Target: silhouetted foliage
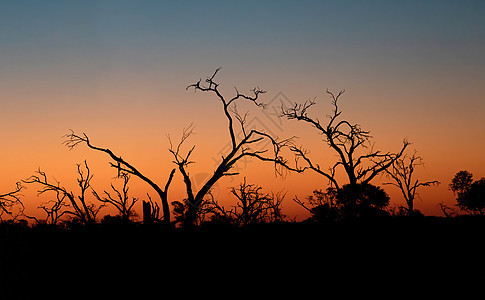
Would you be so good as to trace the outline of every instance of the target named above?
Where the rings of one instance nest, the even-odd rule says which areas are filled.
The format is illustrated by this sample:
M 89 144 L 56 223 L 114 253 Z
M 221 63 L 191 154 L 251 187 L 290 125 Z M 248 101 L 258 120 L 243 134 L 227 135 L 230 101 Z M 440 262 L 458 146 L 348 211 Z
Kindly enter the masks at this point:
M 372 217 L 386 214 L 384 209 L 388 206 L 390 198 L 385 191 L 381 188 L 368 183 L 360 183 L 362 184 L 352 185 L 348 184 L 343 186 L 336 194 L 336 199 L 341 208 L 343 215 L 347 217 Z
M 415 151 L 412 156 L 405 155 L 393 161 L 391 168 L 386 169 L 387 176 L 393 180 L 393 182 L 385 183 L 399 188 L 407 204 L 407 215 L 414 215 L 420 213 L 414 209 L 414 201 L 416 196 L 420 197 L 416 190 L 420 187 L 426 187 L 439 184 L 439 182 L 435 180 L 433 181 L 421 182 L 417 179 L 413 180 L 413 175 L 416 167 L 423 165 L 422 159 Z
M 339 219 L 341 215 L 339 206 L 337 200 L 336 189 L 332 188 L 328 188 L 325 192 L 322 190 L 314 190 L 312 195 L 307 197 L 308 204 L 296 197 L 292 200 L 299 204 L 311 213 L 311 219 L 314 221 L 335 221 Z
M 473 176 L 470 172 L 466 171 L 459 171 L 452 180 L 450 184 L 450 189 L 455 193 L 458 207 L 463 210 L 470 212 L 473 214 L 484 215 L 485 213 L 485 177 L 483 177 L 477 181 L 473 181 Z
M 347 184 L 338 189 L 330 187 L 324 192 L 320 190 L 315 190 L 312 195 L 307 198 L 308 204 L 296 198 L 294 200 L 308 210 L 312 215 L 311 219 L 315 221 L 333 221 L 342 220 L 350 218 L 367 218 L 371 217 L 384 216 L 388 214 L 385 210 L 389 204 L 390 199 L 386 192 L 381 188 L 368 183 L 361 183 L 355 185 Z

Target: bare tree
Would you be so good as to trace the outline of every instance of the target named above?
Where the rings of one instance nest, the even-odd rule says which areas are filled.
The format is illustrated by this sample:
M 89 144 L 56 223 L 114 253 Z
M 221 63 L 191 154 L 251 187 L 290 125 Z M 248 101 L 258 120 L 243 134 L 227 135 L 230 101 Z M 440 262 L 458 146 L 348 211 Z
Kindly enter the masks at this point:
M 251 103 L 258 107 L 263 107 L 263 105 L 259 100 L 259 96 L 266 92 L 258 88 L 251 89 L 253 96 L 242 94 L 235 88 L 235 94 L 232 98 L 228 98 L 222 95 L 219 89 L 219 85 L 214 79 L 220 68 L 218 69 L 202 83 L 202 79 L 195 83 L 188 86 L 187 89 L 193 88 L 196 91 L 214 93 L 221 104 L 223 112 L 227 120 L 227 125 L 231 146 L 229 153 L 225 156 L 222 156 L 220 161 L 213 174 L 198 191 L 194 191 L 192 182 L 188 172 L 187 167 L 192 163 L 189 159 L 195 148 L 195 145 L 185 154 L 181 154 L 181 147 L 193 131 L 193 125 L 183 131 L 181 140 L 176 147 L 170 139 L 170 151 L 174 157 L 174 161 L 183 177 L 187 194 L 188 210 L 186 214 L 186 225 L 191 226 L 196 218 L 200 206 L 204 199 L 208 194 L 215 183 L 224 176 L 230 176 L 237 175 L 239 172 L 231 171 L 236 162 L 245 157 L 252 157 L 262 161 L 271 162 L 275 164 L 275 170 L 285 162 L 280 155 L 281 148 L 289 144 L 289 140 L 278 141 L 277 139 L 264 132 L 254 129 L 249 130 L 245 126 L 247 114 L 242 117 L 235 108 L 236 102 L 241 101 L 246 101 Z M 271 152 L 269 149 L 259 150 L 253 146 L 262 141 L 268 142 L 273 148 Z M 238 122 L 242 135 L 236 135 L 236 128 Z
M 262 187 L 255 184 L 248 184 L 245 177 L 244 181 L 237 186 L 231 188 L 231 192 L 237 199 L 235 204 L 231 208 L 227 208 L 220 204 L 211 193 L 209 198 L 205 199 L 199 207 L 197 218 L 197 222 L 211 221 L 211 222 L 232 224 L 236 226 L 244 226 L 252 224 L 281 222 L 286 217 L 282 214 L 281 207 L 282 202 L 286 194 L 282 191 L 275 193 L 262 193 Z M 186 210 L 186 205 L 175 200 L 174 204 L 174 212 L 178 217 L 182 222 Z
M 246 177 L 243 182 L 239 186 L 231 188 L 231 192 L 237 199 L 236 205 L 231 212 L 235 221 L 236 225 L 245 225 L 257 223 L 269 223 L 282 221 L 283 217 L 281 210 L 281 204 L 285 194 L 280 193 L 274 194 L 266 193 L 262 193 L 262 187 L 252 184 L 246 183 Z
M 151 199 L 150 195 L 147 192 L 147 196 L 149 200 L 150 201 L 143 201 L 143 207 L 142 205 L 143 213 L 143 223 L 146 224 L 151 224 L 155 222 L 157 220 L 159 220 L 159 205 Z
M 4 214 L 11 215 L 13 214 L 12 210 L 15 205 L 19 205 L 21 207 L 20 209 L 20 213 L 23 212 L 24 207 L 20 199 L 21 193 L 21 189 L 22 191 L 23 187 L 19 181 L 18 183 L 17 181 L 15 190 L 11 192 L 4 194 L 0 194 L 0 222 L 2 219 L 2 215 Z
M 108 191 L 104 190 L 104 197 L 100 196 L 97 192 L 93 190 L 93 195 L 101 202 L 106 204 L 110 204 L 115 207 L 118 211 L 122 222 L 127 223 L 129 222 L 131 217 L 135 214 L 133 210 L 134 205 L 138 202 L 139 198 L 134 197 L 130 198 L 128 194 L 129 190 L 128 184 L 131 177 L 126 173 L 122 172 L 119 177 L 123 180 L 123 185 L 121 189 L 115 187 L 113 183 L 111 183 L 111 188 L 116 196 L 112 196 Z
M 61 219 L 63 215 L 64 215 L 70 212 L 66 210 L 69 206 L 69 203 L 67 203 L 67 195 L 59 190 L 56 190 L 56 200 L 51 200 L 41 204 L 38 208 L 41 208 L 46 214 L 45 219 L 41 220 L 34 216 L 25 215 L 27 218 L 35 220 L 38 224 L 42 224 L 57 225 Z
M 72 149 L 78 145 L 84 143 L 91 149 L 106 153 L 115 162 L 110 162 L 111 167 L 117 169 L 118 175 L 119 177 L 123 172 L 134 175 L 150 185 L 158 194 L 161 200 L 163 213 L 163 220 L 166 224 L 170 224 L 170 209 L 167 197 L 168 189 L 172 181 L 175 172 L 174 168 L 170 173 L 168 179 L 163 189 L 153 181 L 144 175 L 135 167 L 120 156 L 113 153 L 110 149 L 94 146 L 86 134 L 78 135 L 72 131 L 64 137 L 67 139 L 63 143 L 70 149 Z
M 364 130 L 357 124 L 353 124 L 346 120 L 340 119 L 342 112 L 339 108 L 338 102 L 344 91 L 340 91 L 337 95 L 327 90 L 326 92 L 330 95 L 333 108 L 332 114 L 328 115 L 328 122 L 322 122 L 317 118 L 309 116 L 308 110 L 317 103 L 313 100 L 307 101 L 302 104 L 295 103 L 293 107 L 289 108 L 282 107 L 281 116 L 285 117 L 289 120 L 295 120 L 302 121 L 309 124 L 317 130 L 324 138 L 325 143 L 338 154 L 338 161 L 326 170 L 321 168 L 319 164 L 313 162 L 309 155 L 309 150 L 292 145 L 290 149 L 296 154 L 295 166 L 284 165 L 290 170 L 300 172 L 300 173 L 310 169 L 314 171 L 328 179 L 333 187 L 340 191 L 342 185 L 337 180 L 335 175 L 338 168 L 342 168 L 347 176 L 349 185 L 355 186 L 360 183 L 365 184 L 369 183 L 379 174 L 391 166 L 398 159 L 402 156 L 409 143 L 407 140 L 403 140 L 403 145 L 399 152 L 395 153 L 387 152 L 384 153 L 374 149 L 374 145 L 370 142 L 371 137 L 370 132 Z M 300 160 L 304 160 L 304 165 L 299 165 Z M 367 150 L 362 154 L 363 150 Z
M 52 207 L 44 209 L 48 215 L 48 218 L 50 213 L 54 214 L 49 218 L 53 222 L 57 222 L 60 216 L 60 209 L 66 206 L 64 203 L 65 199 L 67 198 L 72 209 L 64 212 L 71 215 L 82 223 L 87 224 L 94 223 L 97 215 L 103 206 L 97 206 L 86 201 L 86 193 L 91 187 L 90 183 L 93 177 L 86 161 L 84 161 L 84 171 L 81 164 L 77 164 L 77 171 L 79 176 L 77 180 L 80 190 L 80 194 L 76 197 L 72 191 L 69 191 L 57 181 L 54 183 L 49 182 L 46 173 L 39 169 L 36 174 L 22 181 L 27 184 L 35 183 L 39 184 L 43 187 L 38 192 L 38 196 L 48 192 L 55 192 L 57 200 Z
M 386 169 L 386 175 L 394 181 L 383 184 L 395 186 L 399 188 L 406 202 L 407 206 L 408 214 L 411 215 L 415 212 L 414 207 L 414 199 L 420 195 L 416 192 L 418 188 L 431 186 L 440 184 L 437 180 L 421 182 L 417 179 L 412 178 L 416 167 L 423 165 L 423 161 L 421 157 L 417 155 L 416 150 L 412 156 L 405 155 L 393 161 L 391 167 Z

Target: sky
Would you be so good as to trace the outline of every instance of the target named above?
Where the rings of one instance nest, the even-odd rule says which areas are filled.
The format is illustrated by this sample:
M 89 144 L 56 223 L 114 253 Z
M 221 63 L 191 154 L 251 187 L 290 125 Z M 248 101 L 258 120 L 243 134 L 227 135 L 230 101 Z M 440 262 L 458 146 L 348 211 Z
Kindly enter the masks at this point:
M 421 180 L 440 180 L 441 186 L 423 189 L 414 207 L 429 215 L 441 215 L 437 204 L 443 201 L 452 207 L 455 203 L 447 185 L 456 172 L 468 169 L 477 179 L 485 175 L 485 121 L 485 2 L 481 1 L 106 1 L 0 1 L 0 191 L 10 191 L 18 180 L 27 178 L 39 167 L 64 185 L 76 188 L 76 163 L 88 160 L 94 174 L 93 185 L 98 190 L 107 189 L 115 171 L 109 168 L 107 157 L 81 146 L 71 151 L 62 145 L 62 136 L 71 130 L 87 133 L 95 144 L 112 149 L 162 186 L 174 166 L 167 150 L 169 145 L 166 134 L 177 140 L 184 129 L 194 122 L 196 129 L 186 146 L 196 145 L 189 174 L 200 179 L 214 171 L 214 164 L 229 141 L 227 126 L 220 104 L 214 96 L 185 89 L 190 84 L 211 75 L 217 67 L 223 67 L 216 77 L 225 96 L 233 97 L 235 88 L 244 93 L 257 86 L 268 92 L 260 99 L 271 107 L 266 113 L 243 106 L 250 111 L 249 120 L 280 138 L 298 136 L 297 143 L 310 150 L 312 158 L 322 166 L 332 166 L 335 158 L 312 127 L 277 118 L 279 104 L 316 99 L 311 115 L 323 120 L 332 108 L 326 90 L 346 90 L 341 102 L 342 116 L 370 131 L 378 149 L 385 151 L 398 151 L 404 138 L 410 140 L 426 164 L 416 172 Z M 302 219 L 307 216 L 306 211 L 290 200 L 296 195 L 300 198 L 310 195 L 314 189 L 326 189 L 328 181 L 314 173 L 289 174 L 283 178 L 275 176 L 271 165 L 250 161 L 240 165 L 241 176 L 221 179 L 219 198 L 228 205 L 233 205 L 228 188 L 246 180 L 261 185 L 266 192 L 284 190 L 287 194 L 283 207 L 289 216 Z M 177 172 L 169 194 L 169 202 L 184 198 L 182 176 Z M 37 198 L 32 185 L 23 193 L 26 206 L 33 211 L 46 198 Z M 132 195 L 145 199 L 150 189 L 141 182 L 133 180 Z M 404 201 L 396 189 L 385 186 L 393 205 L 404 205 Z M 386 178 L 377 178 L 374 184 L 381 184 Z

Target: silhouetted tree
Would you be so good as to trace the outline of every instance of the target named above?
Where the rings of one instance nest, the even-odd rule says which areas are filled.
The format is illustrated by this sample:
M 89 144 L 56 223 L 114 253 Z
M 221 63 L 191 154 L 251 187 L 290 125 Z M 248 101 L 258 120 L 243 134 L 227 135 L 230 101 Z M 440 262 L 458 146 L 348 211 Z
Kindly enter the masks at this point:
M 274 194 L 266 193 L 262 193 L 262 187 L 252 184 L 246 183 L 246 177 L 244 180 L 239 186 L 231 188 L 231 192 L 237 199 L 236 204 L 230 212 L 236 225 L 243 226 L 250 224 L 263 223 L 271 223 L 283 221 L 283 216 L 281 212 L 281 203 L 285 196 L 280 193 Z
M 445 217 L 450 218 L 458 216 L 458 213 L 455 208 L 449 206 L 443 202 L 440 202 L 438 205 L 442 211 L 445 216 Z
M 235 108 L 236 102 L 241 101 L 246 101 L 260 107 L 264 106 L 259 100 L 259 96 L 266 92 L 258 88 L 252 89 L 253 95 L 249 96 L 242 94 L 235 88 L 236 94 L 231 98 L 224 97 L 219 90 L 219 84 L 213 80 L 220 69 L 219 67 L 211 77 L 207 78 L 203 83 L 201 79 L 197 82 L 188 86 L 187 89 L 192 88 L 197 91 L 214 93 L 221 104 L 223 111 L 228 123 L 228 130 L 231 144 L 231 148 L 229 152 L 226 156 L 222 156 L 220 162 L 211 176 L 198 191 L 194 191 L 192 181 L 189 175 L 187 168 L 191 163 L 190 156 L 196 147 L 194 146 L 185 154 L 181 154 L 181 147 L 193 131 L 193 125 L 183 131 L 181 140 L 177 146 L 173 145 L 170 139 L 170 151 L 174 157 L 174 161 L 183 177 L 186 188 L 188 206 L 185 215 L 185 221 L 187 226 L 191 226 L 196 219 L 199 208 L 215 183 L 221 178 L 225 176 L 232 176 L 238 174 L 238 172 L 231 171 L 236 162 L 245 157 L 252 157 L 263 161 L 272 162 L 277 166 L 284 163 L 283 159 L 279 154 L 281 148 L 288 144 L 289 140 L 278 141 L 267 133 L 254 129 L 249 130 L 245 127 L 246 119 L 246 115 L 241 116 Z M 268 149 L 262 150 L 258 150 L 251 147 L 261 141 L 267 141 L 273 146 L 272 155 L 266 155 L 269 151 Z M 243 136 L 237 136 L 235 122 L 238 122 Z
M 150 185 L 157 193 L 161 199 L 163 214 L 163 220 L 166 224 L 170 224 L 170 209 L 167 197 L 168 189 L 172 181 L 175 172 L 174 168 L 170 173 L 168 179 L 163 189 L 153 181 L 144 175 L 135 167 L 120 156 L 113 153 L 110 149 L 98 147 L 93 145 L 87 135 L 83 132 L 82 136 L 76 134 L 72 131 L 64 137 L 67 139 L 63 143 L 70 149 L 72 149 L 83 142 L 91 149 L 106 153 L 114 162 L 110 162 L 111 167 L 117 169 L 118 175 L 119 177 L 122 172 L 134 175 Z
M 385 209 L 389 204 L 389 197 L 385 191 L 379 187 L 368 183 L 359 183 L 354 185 L 348 184 L 344 185 L 339 189 L 330 186 L 325 192 L 316 189 L 313 193 L 314 195 L 307 198 L 308 204 L 296 198 L 293 200 L 308 210 L 312 215 L 311 219 L 315 221 L 332 221 L 350 218 L 371 217 L 387 215 Z
M 48 192 L 55 192 L 57 200 L 54 201 L 54 205 L 47 209 L 44 209 L 47 213 L 51 223 L 57 223 L 57 222 L 62 214 L 60 211 L 62 207 L 67 207 L 64 201 L 67 199 L 72 210 L 68 210 L 64 213 L 72 215 L 74 219 L 78 219 L 83 224 L 95 223 L 96 217 L 103 205 L 97 206 L 91 203 L 87 203 L 86 197 L 86 193 L 91 187 L 90 183 L 93 177 L 86 161 L 84 161 L 84 171 L 81 164 L 77 164 L 77 171 L 79 176 L 77 180 L 80 190 L 80 194 L 76 197 L 72 191 L 69 191 L 57 181 L 54 183 L 49 182 L 46 173 L 39 169 L 36 174 L 23 181 L 24 183 L 29 184 L 35 183 L 39 184 L 43 187 L 38 192 L 38 196 Z M 49 214 L 53 214 L 50 217 Z
M 281 116 L 291 120 L 295 120 L 302 121 L 309 124 L 317 130 L 323 137 L 323 141 L 338 154 L 338 161 L 326 170 L 321 168 L 319 164 L 314 163 L 309 156 L 309 151 L 301 147 L 291 146 L 291 150 L 296 154 L 295 167 L 285 166 L 289 169 L 300 173 L 310 169 L 327 178 L 333 187 L 340 191 L 341 185 L 337 180 L 335 176 L 337 168 L 342 168 L 348 179 L 348 184 L 354 186 L 359 183 L 366 184 L 370 183 L 376 176 L 391 166 L 398 159 L 402 156 L 409 143 L 407 140 L 403 140 L 403 145 L 400 151 L 396 153 L 386 152 L 375 150 L 370 140 L 371 136 L 369 131 L 365 131 L 357 124 L 352 124 L 348 121 L 339 119 L 342 113 L 338 106 L 339 99 L 345 91 L 341 91 L 336 95 L 327 90 L 327 94 L 331 96 L 333 108 L 332 114 L 328 116 L 328 122 L 323 123 L 317 118 L 308 116 L 308 110 L 317 103 L 314 101 L 307 101 L 303 104 L 295 103 L 293 107 L 289 108 L 282 107 L 282 111 Z M 301 158 L 305 162 L 304 166 L 297 165 Z M 360 154 L 357 152 L 367 149 L 369 150 Z
M 38 208 L 41 208 L 46 214 L 45 220 L 39 219 L 34 216 L 26 216 L 27 218 L 35 220 L 39 224 L 59 225 L 58 224 L 61 220 L 62 216 L 69 212 L 65 209 L 69 206 L 66 194 L 60 191 L 61 190 L 56 190 L 56 200 L 51 200 L 41 204 Z
M 321 190 L 314 190 L 312 195 L 307 197 L 307 203 L 301 200 L 296 196 L 293 200 L 311 213 L 312 217 L 310 218 L 314 221 L 334 221 L 340 219 L 340 209 L 339 205 L 337 201 L 337 190 L 331 187 L 325 191 Z
M 354 185 L 348 184 L 343 186 L 340 190 L 337 191 L 336 196 L 337 203 L 341 208 L 344 217 L 363 217 L 383 215 L 386 214 L 384 210 L 388 205 L 390 199 L 386 192 L 381 188 L 368 183 L 361 183 Z
M 135 197 L 130 198 L 128 195 L 129 188 L 128 185 L 130 178 L 129 174 L 122 172 L 119 177 L 123 180 L 123 185 L 121 189 L 116 188 L 111 182 L 111 187 L 116 196 L 112 196 L 108 191 L 104 190 L 104 196 L 102 197 L 95 191 L 93 189 L 93 194 L 100 202 L 113 205 L 118 211 L 122 223 L 129 223 L 131 217 L 135 215 L 135 213 L 132 209 L 139 199 Z
M 157 203 L 153 201 L 152 200 L 148 193 L 147 192 L 147 196 L 149 200 L 150 201 L 143 201 L 143 207 L 142 205 L 143 211 L 143 223 L 146 224 L 151 224 L 158 220 L 159 220 L 159 207 Z
M 417 179 L 413 180 L 413 174 L 417 166 L 423 165 L 423 161 L 421 157 L 417 155 L 416 151 L 410 156 L 405 155 L 393 161 L 391 168 L 386 169 L 386 175 L 394 181 L 383 184 L 395 186 L 399 188 L 407 204 L 408 215 L 412 215 L 420 212 L 415 212 L 414 207 L 414 201 L 416 196 L 420 197 L 416 190 L 420 187 L 426 187 L 439 184 L 439 181 L 431 181 L 421 182 Z
M 483 177 L 477 181 L 473 181 L 473 176 L 470 172 L 466 171 L 459 171 L 452 180 L 450 185 L 450 189 L 454 192 L 456 196 L 457 204 L 460 209 L 471 212 L 471 213 L 480 215 L 484 215 L 485 211 L 485 177 Z
M 452 191 L 457 195 L 459 196 L 466 193 L 469 189 L 470 188 L 472 183 L 473 183 L 473 174 L 465 170 L 464 171 L 460 171 L 456 173 L 449 186 Z
M 19 213 L 23 212 L 23 205 L 20 199 L 21 193 L 21 189 L 22 191 L 23 187 L 19 181 L 18 183 L 17 181 L 15 190 L 5 194 L 0 194 L 0 221 L 4 220 L 3 219 L 3 214 L 6 214 L 11 216 L 13 214 L 12 210 L 14 206 L 18 205 L 20 207 L 20 211 Z
M 285 194 L 281 192 L 275 193 L 262 193 L 262 187 L 255 184 L 248 184 L 245 177 L 244 181 L 236 187 L 231 187 L 231 192 L 236 198 L 236 203 L 229 210 L 222 206 L 211 193 L 209 198 L 204 200 L 199 207 L 197 218 L 198 223 L 209 221 L 213 223 L 221 223 L 232 224 L 236 226 L 245 226 L 251 224 L 270 223 L 281 222 L 285 217 L 281 211 L 281 205 L 284 198 Z M 184 203 L 176 201 L 171 204 L 174 206 L 173 212 L 178 220 L 183 221 L 187 210 L 187 202 Z

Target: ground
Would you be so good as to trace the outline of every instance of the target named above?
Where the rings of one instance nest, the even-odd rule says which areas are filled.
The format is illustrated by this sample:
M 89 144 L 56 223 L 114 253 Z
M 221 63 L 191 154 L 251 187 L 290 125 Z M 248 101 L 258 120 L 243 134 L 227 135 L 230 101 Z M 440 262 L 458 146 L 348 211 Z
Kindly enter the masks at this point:
M 167 230 L 159 226 L 127 225 L 98 225 L 65 230 L 47 227 L 29 228 L 4 225 L 1 229 L 1 271 L 2 299 L 30 299 L 45 295 L 53 296 L 68 293 L 92 292 L 105 288 L 110 292 L 163 290 L 167 288 L 183 293 L 189 288 L 207 294 L 226 288 L 247 290 L 255 287 L 282 290 L 297 287 L 302 290 L 331 289 L 336 285 L 353 286 L 357 284 L 378 288 L 388 285 L 407 287 L 422 283 L 437 283 L 444 286 L 452 285 L 472 287 L 485 279 L 485 242 L 484 220 L 480 218 L 460 218 L 450 219 L 430 217 L 415 218 L 394 218 L 322 224 L 294 223 L 254 225 L 243 229 L 224 226 L 204 226 L 193 232 L 178 230 Z

